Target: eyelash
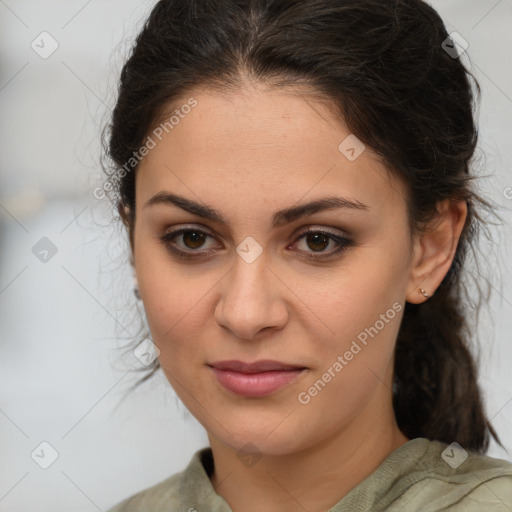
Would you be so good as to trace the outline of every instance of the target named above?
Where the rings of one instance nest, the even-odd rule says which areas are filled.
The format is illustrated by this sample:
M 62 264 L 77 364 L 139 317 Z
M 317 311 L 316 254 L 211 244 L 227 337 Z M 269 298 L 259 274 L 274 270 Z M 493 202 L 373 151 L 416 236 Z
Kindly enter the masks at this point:
M 214 250 L 201 251 L 203 252 L 196 251 L 190 253 L 176 248 L 175 244 L 171 241 L 180 235 L 189 232 L 197 233 L 214 238 L 213 236 L 206 232 L 199 229 L 191 228 L 181 228 L 168 233 L 160 237 L 160 241 L 167 249 L 180 258 L 186 259 L 191 258 L 197 258 L 211 254 Z M 355 245 L 354 241 L 345 237 L 333 233 L 328 231 L 316 229 L 310 229 L 298 235 L 292 244 L 296 243 L 309 234 L 319 234 L 324 235 L 338 244 L 338 248 L 331 252 L 326 256 L 319 256 L 303 255 L 307 259 L 317 261 L 325 260 L 339 254 L 343 253 L 350 247 Z

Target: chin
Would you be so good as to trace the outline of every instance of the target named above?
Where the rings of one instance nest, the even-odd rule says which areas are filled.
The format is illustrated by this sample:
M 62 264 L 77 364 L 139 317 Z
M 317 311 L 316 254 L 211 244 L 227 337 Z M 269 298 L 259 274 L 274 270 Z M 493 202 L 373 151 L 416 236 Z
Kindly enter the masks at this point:
M 306 439 L 297 435 L 296 430 L 301 432 L 303 437 L 303 428 L 291 429 L 287 428 L 282 424 L 274 429 L 269 427 L 268 423 L 262 422 L 260 425 L 254 423 L 246 428 L 240 430 L 240 425 L 231 427 L 226 424 L 226 429 L 229 433 L 224 430 L 218 431 L 214 434 L 216 438 L 236 452 L 241 452 L 258 455 L 258 454 L 273 455 L 286 455 L 307 448 L 307 446 L 314 444 L 314 440 L 308 443 Z

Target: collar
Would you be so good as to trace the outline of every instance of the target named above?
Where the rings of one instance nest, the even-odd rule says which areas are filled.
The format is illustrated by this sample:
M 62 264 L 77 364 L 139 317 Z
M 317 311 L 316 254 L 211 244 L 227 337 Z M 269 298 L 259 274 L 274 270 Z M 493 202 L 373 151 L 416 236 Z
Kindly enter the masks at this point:
M 401 468 L 400 473 L 405 475 L 418 469 L 418 463 L 424 456 L 431 446 L 432 441 L 425 438 L 415 438 L 396 449 L 383 461 L 375 471 L 353 489 L 335 505 L 328 512 L 340 512 L 344 510 L 359 510 L 363 502 L 368 508 L 375 501 L 381 505 L 388 499 L 393 501 L 394 497 L 386 493 L 389 488 L 390 478 L 397 473 L 397 467 Z M 210 447 L 205 447 L 195 452 L 185 470 L 181 473 L 179 483 L 179 493 L 181 509 L 187 511 L 194 509 L 215 512 L 233 512 L 228 504 L 221 496 L 217 494 L 209 478 L 213 472 L 214 464 L 212 451 Z M 414 480 L 405 479 L 398 482 L 400 489 L 395 489 L 401 493 L 409 486 L 413 484 Z M 376 493 L 376 489 L 380 489 L 381 493 Z

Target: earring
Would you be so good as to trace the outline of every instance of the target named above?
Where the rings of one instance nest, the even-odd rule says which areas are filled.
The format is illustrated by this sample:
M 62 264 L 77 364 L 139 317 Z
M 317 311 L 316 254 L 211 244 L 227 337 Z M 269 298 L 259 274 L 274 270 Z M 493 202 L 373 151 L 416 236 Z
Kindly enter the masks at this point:
M 430 298 L 430 294 L 429 296 L 426 291 L 422 288 L 419 289 L 420 291 L 427 299 Z

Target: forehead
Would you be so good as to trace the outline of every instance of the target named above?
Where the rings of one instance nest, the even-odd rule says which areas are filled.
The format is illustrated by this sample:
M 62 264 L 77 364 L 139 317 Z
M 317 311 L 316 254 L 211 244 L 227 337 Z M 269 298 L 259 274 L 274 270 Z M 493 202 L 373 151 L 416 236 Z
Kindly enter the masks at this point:
M 397 204 L 397 197 L 404 202 L 404 190 L 397 178 L 391 175 L 374 152 L 360 143 L 336 114 L 334 104 L 307 93 L 303 88 L 289 89 L 251 86 L 237 91 L 218 91 L 195 89 L 174 104 L 162 119 L 158 137 L 150 133 L 156 144 L 143 159 L 137 171 L 136 190 L 139 205 L 158 192 L 175 190 L 189 196 L 193 194 L 206 202 L 220 204 L 229 196 L 230 202 L 244 198 L 238 206 L 275 202 L 275 206 L 297 202 L 305 195 L 313 196 L 328 192 L 336 192 L 371 205 L 376 212 Z M 180 110 L 180 105 L 193 104 L 195 107 Z M 173 116 L 173 123 L 163 124 Z

